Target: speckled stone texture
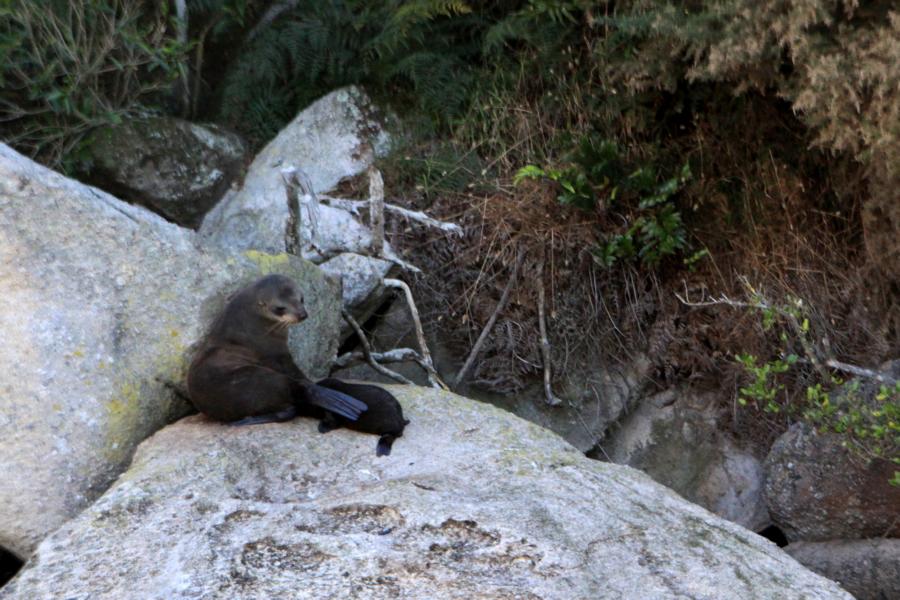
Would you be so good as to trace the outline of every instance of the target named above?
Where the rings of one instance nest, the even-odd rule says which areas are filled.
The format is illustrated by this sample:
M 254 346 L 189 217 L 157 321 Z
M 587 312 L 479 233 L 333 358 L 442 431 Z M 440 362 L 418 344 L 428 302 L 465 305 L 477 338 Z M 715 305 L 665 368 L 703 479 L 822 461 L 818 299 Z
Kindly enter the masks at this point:
M 204 214 L 219 200 L 243 168 L 246 148 L 239 136 L 216 125 L 200 125 L 170 116 L 129 120 L 119 125 L 103 128 L 92 136 L 89 147 L 93 160 L 92 168 L 85 175 L 88 181 L 127 201 L 145 206 L 175 223 L 192 228 L 198 227 Z
M 376 153 L 387 148 L 388 136 L 382 129 L 374 107 L 362 91 L 354 86 L 331 92 L 302 111 L 255 157 L 239 189 L 230 191 L 204 218 L 199 232 L 211 243 L 237 249 L 251 249 L 279 253 L 288 249 L 285 240 L 286 230 L 291 219 L 281 172 L 288 167 L 300 168 L 308 174 L 314 191 L 318 193 L 330 190 L 343 178 L 363 172 L 372 162 Z M 344 210 L 323 206 L 323 212 L 345 214 Z M 301 214 L 300 224 L 307 221 L 307 215 Z M 354 239 L 366 234 L 352 232 Z
M 313 375 L 323 375 L 338 343 L 340 295 L 315 266 L 296 258 L 254 252 L 231 256 L 201 248 L 193 231 L 183 229 L 146 210 L 59 175 L 0 145 L 0 428 L 0 545 L 26 558 L 42 538 L 99 496 L 129 462 L 136 445 L 165 424 L 190 410 L 182 394 L 184 373 L 191 349 L 231 292 L 267 272 L 281 272 L 295 278 L 304 290 L 311 318 L 293 330 L 290 344 L 299 364 Z
M 71 600 L 216 598 L 539 599 L 659 598 L 724 599 L 852 598 L 835 584 L 807 570 L 769 542 L 690 503 L 634 469 L 589 460 L 562 439 L 505 411 L 445 392 L 416 387 L 390 386 L 411 422 L 389 457 L 375 457 L 375 436 L 340 430 L 321 435 L 312 420 L 234 428 L 193 416 L 165 428 L 140 446 L 130 469 L 95 504 L 47 538 L 20 574 L 0 594 L 0 599 L 66 598 Z

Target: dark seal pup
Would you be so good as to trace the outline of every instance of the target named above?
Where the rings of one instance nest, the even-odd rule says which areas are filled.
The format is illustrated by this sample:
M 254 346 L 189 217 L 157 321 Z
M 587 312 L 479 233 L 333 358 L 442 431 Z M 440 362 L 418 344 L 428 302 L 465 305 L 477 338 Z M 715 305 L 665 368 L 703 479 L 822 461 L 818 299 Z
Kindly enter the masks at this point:
M 305 319 L 307 315 L 299 289 L 291 279 L 281 275 L 269 275 L 244 288 L 234 295 L 212 326 L 190 366 L 187 381 L 190 398 L 199 411 L 215 419 L 241 425 L 288 420 L 300 415 L 322 418 L 325 409 L 352 423 L 367 409 L 367 404 L 338 390 L 317 385 L 308 379 L 293 361 L 287 346 L 287 328 Z
M 401 405 L 393 395 L 381 388 L 371 385 L 346 383 L 334 378 L 320 380 L 317 384 L 362 400 L 367 405 L 367 409 L 355 422 L 333 413 L 328 413 L 319 423 L 319 432 L 324 433 L 343 426 L 356 431 L 380 435 L 376 448 L 376 456 L 385 456 L 390 454 L 392 445 L 395 439 L 402 436 L 405 426 L 410 422 L 403 417 Z

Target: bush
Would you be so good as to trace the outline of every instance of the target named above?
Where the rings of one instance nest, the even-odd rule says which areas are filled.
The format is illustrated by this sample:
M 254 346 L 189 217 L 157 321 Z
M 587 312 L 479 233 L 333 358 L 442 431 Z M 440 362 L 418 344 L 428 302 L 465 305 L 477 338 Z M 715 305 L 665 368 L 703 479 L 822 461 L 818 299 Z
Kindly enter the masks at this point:
M 140 113 L 162 100 L 162 93 L 178 75 L 184 48 L 173 37 L 165 3 L 134 2 L 130 0 L 85 0 L 78 2 L 63 0 L 5 0 L 0 6 L 0 119 L 3 139 L 21 151 L 52 167 L 67 169 L 77 158 L 86 134 L 95 127 L 119 122 L 124 116 Z

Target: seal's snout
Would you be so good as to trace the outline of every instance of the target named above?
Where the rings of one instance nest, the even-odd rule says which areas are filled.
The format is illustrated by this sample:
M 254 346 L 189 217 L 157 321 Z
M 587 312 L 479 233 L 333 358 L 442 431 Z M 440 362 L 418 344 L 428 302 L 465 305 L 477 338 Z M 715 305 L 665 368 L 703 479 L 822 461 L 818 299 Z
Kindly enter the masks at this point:
M 308 318 L 308 314 L 304 307 L 300 307 L 298 311 L 295 314 L 295 319 L 296 317 L 298 323 Z

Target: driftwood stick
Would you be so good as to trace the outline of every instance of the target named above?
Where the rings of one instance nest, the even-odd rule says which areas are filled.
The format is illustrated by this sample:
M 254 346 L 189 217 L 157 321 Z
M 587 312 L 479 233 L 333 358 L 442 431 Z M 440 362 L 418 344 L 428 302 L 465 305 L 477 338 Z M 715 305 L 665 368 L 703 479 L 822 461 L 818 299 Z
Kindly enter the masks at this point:
M 384 203 L 384 210 L 404 217 L 427 226 L 445 231 L 452 234 L 461 235 L 463 231 L 462 227 L 455 223 L 437 220 L 421 211 L 416 211 L 408 209 L 389 203 Z M 335 207 L 342 208 L 353 214 L 358 214 L 359 209 L 367 204 L 369 200 L 358 200 L 338 198 L 322 194 L 319 198 L 324 202 Z
M 433 387 L 448 390 L 447 385 L 443 382 L 434 368 L 432 358 L 426 342 L 418 311 L 415 304 L 410 288 L 405 282 L 395 279 L 387 278 L 383 280 L 385 286 L 402 290 L 412 317 L 419 346 L 422 360 L 422 364 L 426 371 L 430 385 Z
M 389 363 L 413 361 L 418 362 L 421 358 L 420 354 L 415 350 L 411 348 L 396 348 L 385 352 L 371 352 L 372 359 L 381 364 Z M 360 351 L 352 351 L 339 356 L 332 361 L 332 368 L 342 368 L 359 363 L 368 362 L 364 352 Z
M 829 359 L 824 362 L 829 368 L 859 376 L 873 379 L 885 385 L 896 385 L 898 380 L 889 374 L 841 362 L 834 359 Z
M 385 221 L 384 212 L 384 182 L 381 174 L 374 166 L 370 166 L 368 170 L 369 184 L 369 209 L 370 227 L 372 231 L 372 239 L 370 247 L 371 256 L 380 257 L 384 254 L 384 225 Z
M 453 383 L 453 388 L 456 389 L 465 378 L 480 350 L 494 326 L 499 315 L 505 307 L 511 290 L 517 279 L 519 269 L 525 256 L 521 251 L 517 258 L 513 271 L 507 284 L 502 293 L 501 297 L 488 321 L 482 330 L 478 338 L 473 346 L 462 367 L 456 376 Z
M 560 405 L 562 401 L 553 394 L 551 384 L 551 348 L 547 333 L 545 313 L 545 294 L 543 280 L 543 272 L 544 262 L 542 259 L 538 266 L 538 305 L 540 340 L 540 344 L 543 366 L 543 373 L 545 397 L 547 404 L 552 406 L 556 406 Z
M 402 375 L 378 363 L 375 359 L 368 341 L 362 329 L 358 323 L 346 310 L 342 310 L 342 316 L 347 323 L 353 328 L 361 344 L 366 361 L 370 366 L 378 372 L 399 382 L 412 385 L 414 383 Z

